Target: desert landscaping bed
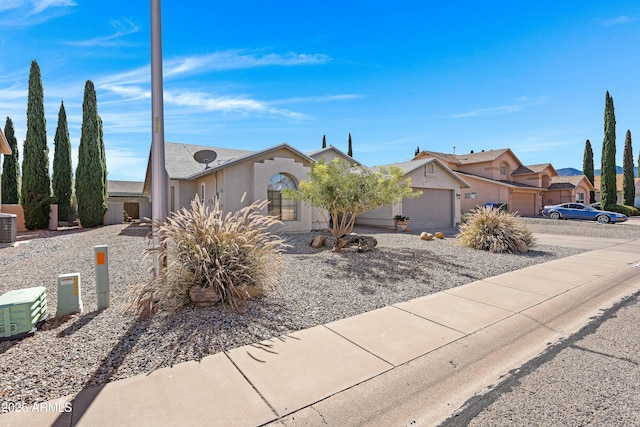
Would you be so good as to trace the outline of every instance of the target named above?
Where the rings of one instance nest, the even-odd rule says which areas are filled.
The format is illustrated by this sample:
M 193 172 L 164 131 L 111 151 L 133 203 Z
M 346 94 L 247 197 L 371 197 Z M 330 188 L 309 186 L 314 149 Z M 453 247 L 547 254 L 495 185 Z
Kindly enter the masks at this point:
M 56 279 L 59 274 L 80 272 L 84 310 L 83 314 L 49 319 L 35 335 L 21 340 L 0 342 L 0 402 L 31 403 L 75 394 L 83 389 L 127 377 L 249 344 L 451 288 L 480 279 L 582 252 L 576 249 L 537 245 L 526 255 L 496 254 L 459 247 L 450 233 L 444 240 L 422 241 L 414 234 L 380 230 L 374 231 L 379 246 L 371 252 L 360 253 L 347 249 L 335 254 L 326 248 L 312 249 L 308 243 L 317 233 L 287 234 L 287 240 L 292 246 L 283 257 L 278 286 L 261 297 L 241 303 L 241 312 L 235 312 L 224 306 L 205 308 L 188 307 L 171 316 L 157 315 L 141 322 L 132 313 L 124 313 L 129 288 L 147 274 L 151 261 L 140 257 L 147 245 L 146 228 L 134 224 L 109 226 L 73 232 L 51 232 L 20 236 L 22 242 L 19 246 L 0 249 L 0 294 L 13 289 L 37 286 L 46 286 L 49 311 L 54 315 L 56 307 Z M 536 232 L 558 234 L 629 238 L 640 238 L 640 226 L 608 225 L 536 219 L 525 219 Z M 93 264 L 93 246 L 107 244 L 108 249 L 111 296 L 111 307 L 97 312 Z

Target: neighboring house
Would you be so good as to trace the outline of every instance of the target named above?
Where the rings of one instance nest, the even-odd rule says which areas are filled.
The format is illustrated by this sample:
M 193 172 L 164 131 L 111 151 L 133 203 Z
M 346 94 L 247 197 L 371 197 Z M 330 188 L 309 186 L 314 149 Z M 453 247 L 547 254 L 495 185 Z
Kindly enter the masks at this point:
M 397 205 L 393 206 L 386 206 L 360 215 L 356 221 L 359 224 L 386 227 L 394 227 L 393 217 L 398 214 L 410 217 L 409 224 L 412 229 L 437 231 L 438 228 L 447 228 L 456 226 L 461 220 L 460 204 L 461 200 L 461 189 L 466 189 L 470 187 L 466 181 L 451 170 L 440 160 L 432 157 L 388 165 L 384 167 L 394 166 L 398 167 L 404 171 L 406 177 L 411 179 L 412 189 L 422 191 L 421 196 L 412 199 L 407 198 Z
M 114 217 L 126 217 L 134 220 L 138 220 L 151 217 L 151 206 L 148 195 L 144 193 L 144 182 L 138 181 L 130 181 L 108 180 L 107 184 L 109 211 L 112 211 Z M 113 223 L 111 220 L 105 223 Z
M 624 174 L 617 174 L 616 177 L 617 201 L 616 204 L 623 205 L 623 190 Z M 601 185 L 601 177 L 602 176 L 598 175 L 594 177 L 594 188 L 596 201 L 599 202 L 601 199 L 600 187 Z M 635 195 L 634 206 L 640 208 L 640 178 L 634 178 L 635 190 Z
M 1 128 L 0 129 L 0 167 L 3 163 L 3 158 L 2 160 L 3 155 L 11 155 L 12 151 L 10 146 Z M 0 213 L 2 209 L 0 204 Z M 1 181 L 1 174 L 0 176 L 0 183 Z M 1 190 L 1 185 L 0 187 L 0 192 Z
M 224 212 L 236 211 L 256 200 L 269 200 L 268 214 L 281 217 L 286 231 L 294 232 L 312 230 L 312 208 L 300 202 L 282 197 L 281 190 L 285 188 L 296 189 L 300 181 L 306 178 L 314 159 L 285 143 L 259 151 L 253 151 L 191 145 L 165 142 L 165 163 L 168 176 L 168 207 L 170 212 L 175 212 L 184 207 L 188 207 L 196 195 L 203 203 L 212 206 L 217 197 Z M 217 157 L 207 164 L 200 163 L 194 159 L 194 154 L 204 150 L 213 150 Z M 151 192 L 151 156 L 149 159 L 143 191 L 148 196 Z
M 573 176 L 556 176 L 552 177 L 551 182 L 544 194 L 544 205 L 554 205 L 564 203 L 578 203 L 589 204 L 589 194 L 594 188 L 588 179 L 585 175 L 577 175 Z
M 558 177 L 557 173 L 551 164 L 524 165 L 509 148 L 463 154 L 451 154 L 428 151 L 422 151 L 413 160 L 432 157 L 439 159 L 469 184 L 470 188 L 464 190 L 461 200 L 460 207 L 463 212 L 472 210 L 477 206 L 482 206 L 486 203 L 506 203 L 510 211 L 517 212 L 523 216 L 537 216 L 548 200 L 558 198 L 564 195 L 560 189 L 551 188 L 552 184 L 566 181 L 568 185 L 576 186 L 570 183 L 574 177 Z M 579 192 L 575 187 L 573 192 L 574 196 Z
M 360 163 L 340 150 L 331 145 L 332 146 L 308 153 L 307 155 L 317 161 L 324 159 L 328 163 L 336 159 L 341 159 L 346 161 L 352 165 L 360 165 Z

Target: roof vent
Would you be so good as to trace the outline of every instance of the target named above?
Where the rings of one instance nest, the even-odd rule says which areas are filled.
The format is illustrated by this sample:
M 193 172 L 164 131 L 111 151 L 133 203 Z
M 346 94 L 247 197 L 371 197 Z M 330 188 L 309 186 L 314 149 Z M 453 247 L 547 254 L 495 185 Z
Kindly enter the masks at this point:
M 205 164 L 205 169 L 209 168 L 209 163 L 213 162 L 217 157 L 217 153 L 215 151 L 211 150 L 200 150 L 193 154 L 193 157 L 198 163 Z

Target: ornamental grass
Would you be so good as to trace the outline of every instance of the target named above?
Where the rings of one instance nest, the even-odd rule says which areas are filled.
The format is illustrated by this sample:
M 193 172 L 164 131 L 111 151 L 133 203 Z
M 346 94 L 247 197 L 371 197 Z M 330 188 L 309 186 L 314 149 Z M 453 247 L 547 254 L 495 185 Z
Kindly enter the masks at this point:
M 471 214 L 467 216 L 465 222 L 460 226 L 457 240 L 461 246 L 482 250 L 487 250 L 493 253 L 526 253 L 535 242 L 531 229 L 519 219 L 517 214 L 487 207 L 478 207 Z
M 159 256 L 160 271 L 158 275 L 147 282 L 140 284 L 133 289 L 133 300 L 129 307 L 143 317 L 157 311 L 173 311 L 190 303 L 189 292 L 193 286 L 214 289 L 222 302 L 237 310 L 238 301 L 247 297 L 246 291 L 241 291 L 242 287 L 252 286 L 260 288 L 270 288 L 277 283 L 277 270 L 281 263 L 281 254 L 287 246 L 282 238 L 272 231 L 281 224 L 278 218 L 263 214 L 269 201 L 257 201 L 237 211 L 223 214 L 218 200 L 211 206 L 206 206 L 196 197 L 191 203 L 191 209 L 184 208 L 156 227 L 161 249 L 151 248 L 145 250 L 144 256 Z

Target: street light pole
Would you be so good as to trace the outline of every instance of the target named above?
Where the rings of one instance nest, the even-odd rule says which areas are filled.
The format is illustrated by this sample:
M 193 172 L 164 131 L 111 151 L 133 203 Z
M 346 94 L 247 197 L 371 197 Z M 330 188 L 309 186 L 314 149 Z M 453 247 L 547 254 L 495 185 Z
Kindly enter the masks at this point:
M 160 273 L 160 239 L 157 233 L 159 224 L 167 218 L 167 177 L 165 165 L 163 94 L 162 56 L 161 23 L 161 9 L 160 0 L 151 0 L 151 87 L 152 109 L 152 141 L 151 160 L 152 164 L 151 173 L 151 198 L 152 204 L 153 238 L 152 244 L 157 253 L 153 258 L 154 277 Z

